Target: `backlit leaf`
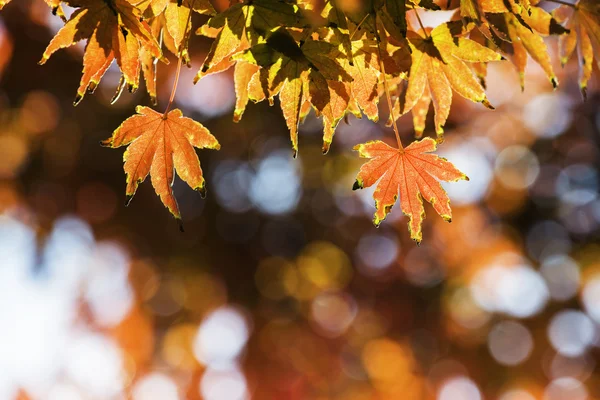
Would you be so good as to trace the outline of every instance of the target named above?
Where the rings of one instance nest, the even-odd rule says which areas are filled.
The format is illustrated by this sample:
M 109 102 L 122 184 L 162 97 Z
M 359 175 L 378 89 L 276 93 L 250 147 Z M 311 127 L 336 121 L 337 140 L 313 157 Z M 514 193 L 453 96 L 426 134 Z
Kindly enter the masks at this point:
M 399 196 L 403 213 L 409 217 L 409 230 L 411 238 L 418 243 L 422 241 L 422 233 L 421 228 L 425 213 L 423 202 L 423 198 L 431 204 L 439 215 L 447 221 L 451 221 L 452 215 L 449 198 L 438 181 L 448 181 L 469 180 L 466 176 L 445 159 L 430 153 L 436 150 L 436 142 L 430 138 L 425 138 L 411 144 L 403 150 L 392 147 L 381 141 L 373 141 L 358 145 L 354 148 L 361 157 L 371 159 L 360 168 L 353 189 L 360 189 L 377 184 L 373 197 L 375 201 L 376 210 L 373 222 L 377 226 L 384 220 Z
M 93 91 L 115 59 L 122 72 L 125 81 L 131 91 L 136 90 L 139 84 L 140 68 L 140 46 L 146 46 L 148 50 L 155 57 L 160 57 L 161 51 L 147 24 L 140 22 L 141 15 L 138 9 L 125 0 L 66 0 L 65 4 L 78 7 L 65 25 L 52 40 L 43 54 L 40 64 L 44 64 L 53 53 L 59 49 L 71 46 L 83 39 L 88 39 L 83 60 L 83 74 L 74 104 L 79 103 L 87 90 Z
M 205 191 L 205 182 L 199 160 L 194 147 L 201 149 L 205 148 L 218 150 L 220 145 L 211 133 L 201 124 L 189 118 L 184 117 L 179 109 L 171 110 L 166 116 L 147 107 L 138 106 L 136 110 L 137 114 L 127 119 L 116 129 L 111 137 L 101 144 L 113 148 L 128 146 L 124 156 L 124 168 L 126 175 L 126 194 L 128 203 L 134 195 L 139 185 L 150 174 L 153 187 L 163 203 L 176 219 L 182 219 L 172 188 L 175 173 L 192 188 L 204 195 Z

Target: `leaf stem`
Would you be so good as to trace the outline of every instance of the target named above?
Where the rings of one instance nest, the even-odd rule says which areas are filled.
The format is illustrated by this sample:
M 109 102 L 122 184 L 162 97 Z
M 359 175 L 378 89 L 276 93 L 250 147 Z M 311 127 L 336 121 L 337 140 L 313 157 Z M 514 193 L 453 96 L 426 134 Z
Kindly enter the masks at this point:
M 383 81 L 384 89 L 392 122 L 392 126 L 394 131 L 398 146 L 399 150 L 403 151 L 403 146 L 401 141 L 394 114 L 393 105 L 390 94 L 387 82 L 387 78 L 383 58 L 382 52 L 380 46 L 381 41 L 377 27 L 377 15 L 375 12 L 375 33 L 377 41 L 377 47 L 379 62 L 380 71 L 383 76 Z
M 365 16 L 356 27 L 355 29 L 349 37 L 350 42 L 353 39 L 354 35 L 360 28 L 370 14 L 368 13 L 367 12 Z M 345 17 L 345 12 L 344 15 Z
M 418 22 L 426 37 L 427 38 L 429 38 L 429 35 L 426 30 L 424 26 L 418 11 L 417 9 L 413 8 L 414 14 L 416 15 Z
M 182 56 L 184 47 L 184 43 L 186 39 L 185 34 L 179 50 L 177 67 L 174 81 L 169 100 L 166 108 L 163 114 L 163 119 L 166 119 L 168 113 L 173 103 L 177 89 L 182 65 Z M 196 0 L 191 0 L 191 2 L 189 10 L 190 10 L 186 24 L 184 29 L 184 33 L 187 32 L 189 26 L 191 21 L 192 15 L 194 11 L 193 7 Z

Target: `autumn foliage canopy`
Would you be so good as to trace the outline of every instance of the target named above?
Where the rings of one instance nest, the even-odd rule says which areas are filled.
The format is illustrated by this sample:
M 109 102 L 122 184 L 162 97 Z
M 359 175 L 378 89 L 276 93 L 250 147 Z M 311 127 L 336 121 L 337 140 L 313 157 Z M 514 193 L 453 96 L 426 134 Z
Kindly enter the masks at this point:
M 137 113 L 124 121 L 102 145 L 113 148 L 125 146 L 124 165 L 128 202 L 148 175 L 157 194 L 175 218 L 182 219 L 171 187 L 175 172 L 191 187 L 203 194 L 206 187 L 196 149 L 220 149 L 216 138 L 201 124 L 183 116 L 179 109 L 171 109 L 182 64 L 191 64 L 187 46 L 195 34 L 215 39 L 193 82 L 233 67 L 237 99 L 233 119 L 240 122 L 248 102 L 277 101 L 288 126 L 294 157 L 298 151 L 298 128 L 311 110 L 323 119 L 323 153 L 328 153 L 336 128 L 348 113 L 378 122 L 380 98 L 387 105 L 385 118 L 397 136 L 394 146 L 377 140 L 355 146 L 355 150 L 367 160 L 358 173 L 353 190 L 375 185 L 375 225 L 384 220 L 398 199 L 407 218 L 411 237 L 418 242 L 422 240 L 421 226 L 424 215 L 423 197 L 447 221 L 452 220 L 449 199 L 439 182 L 469 179 L 449 162 L 433 153 L 442 139 L 453 98 L 456 94 L 489 109 L 493 109 L 485 94 L 487 66 L 492 62 L 512 62 L 523 86 L 528 58 L 539 64 L 547 76 L 549 85 L 558 86 L 545 36 L 558 35 L 560 60 L 563 65 L 575 54 L 580 63 L 579 85 L 584 98 L 600 46 L 600 4 L 599 0 L 545 1 L 555 6 L 542 8 L 539 0 L 261 0 L 232 1 L 229 7 L 218 12 L 208 0 L 45 0 L 55 14 L 66 21 L 40 57 L 42 65 L 57 51 L 85 40 L 82 77 L 73 102 L 77 105 L 87 93 L 93 93 L 111 64 L 116 61 L 122 75 L 113 102 L 123 90 L 136 91 L 143 76 L 150 100 L 157 105 L 156 69 L 174 55 L 179 63 L 170 101 L 162 112 L 138 105 Z M 422 26 L 418 10 L 453 10 L 450 20 L 432 29 Z M 416 140 L 404 148 L 395 121 L 411 112 Z M 436 139 L 422 138 L 432 104 Z M 191 22 L 194 12 L 210 17 L 201 27 Z M 64 16 L 62 4 L 76 8 L 67 21 Z M 11 1 L 0 0 L 0 7 Z

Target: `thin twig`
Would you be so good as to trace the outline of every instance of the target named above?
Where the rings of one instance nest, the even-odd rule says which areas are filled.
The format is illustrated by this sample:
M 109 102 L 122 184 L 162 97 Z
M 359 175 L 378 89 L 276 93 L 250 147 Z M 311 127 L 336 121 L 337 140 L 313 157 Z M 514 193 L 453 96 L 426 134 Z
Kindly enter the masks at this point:
M 349 39 L 351 41 L 354 35 L 360 28 L 370 14 L 368 12 L 363 19 L 360 22 L 350 36 Z
M 399 132 L 397 127 L 396 120 L 393 109 L 393 105 L 387 82 L 387 78 L 384 64 L 382 52 L 380 46 L 381 41 L 377 27 L 377 15 L 375 12 L 375 33 L 377 41 L 377 47 L 379 60 L 379 64 L 381 72 L 383 76 L 383 81 L 384 89 L 392 122 L 392 126 L 395 134 L 399 150 L 403 150 L 403 146 L 401 141 Z
M 413 10 L 417 18 L 418 22 L 426 37 L 427 38 L 429 38 L 429 35 L 426 30 L 420 17 L 418 10 L 413 8 Z

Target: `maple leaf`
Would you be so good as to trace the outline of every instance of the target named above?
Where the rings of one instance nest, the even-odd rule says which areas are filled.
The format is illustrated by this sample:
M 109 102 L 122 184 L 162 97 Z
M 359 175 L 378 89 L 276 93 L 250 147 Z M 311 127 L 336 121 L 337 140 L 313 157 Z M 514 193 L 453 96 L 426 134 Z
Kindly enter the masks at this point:
M 294 153 L 296 156 L 298 148 L 298 126 L 302 118 L 302 109 L 307 100 L 323 116 L 325 129 L 323 152 L 327 152 L 336 125 L 344 115 L 350 99 L 347 87 L 343 82 L 352 80 L 351 76 L 337 63 L 338 58 L 347 60 L 339 49 L 329 43 L 310 39 L 297 44 L 290 34 L 283 30 L 276 30 L 267 39 L 266 43 L 261 43 L 235 56 L 234 59 L 249 62 L 260 66 L 267 71 L 262 74 L 256 74 L 264 93 L 260 95 L 260 99 L 271 98 L 278 94 L 284 117 L 289 130 Z
M 567 34 L 559 37 L 559 48 L 561 63 L 564 66 L 577 48 L 578 58 L 580 65 L 579 85 L 584 99 L 587 98 L 587 86 L 593 70 L 594 54 L 594 49 L 600 49 L 600 3 L 594 0 L 581 0 L 573 6 L 562 5 L 552 12 L 558 22 L 566 22 L 566 28 L 571 31 Z
M 281 26 L 290 27 L 302 27 L 307 24 L 297 6 L 281 0 L 247 0 L 242 3 L 235 4 L 223 12 L 213 17 L 196 32 L 215 39 L 200 70 L 194 79 L 195 83 L 204 76 L 226 70 L 236 62 L 230 58 L 234 55 L 263 40 L 274 30 Z
M 494 109 L 487 99 L 484 88 L 466 63 L 478 63 L 501 60 L 502 56 L 494 51 L 471 40 L 460 36 L 452 32 L 458 25 L 451 23 L 444 23 L 432 30 L 428 29 L 418 34 L 409 30 L 407 37 L 412 52 L 410 56 L 411 60 L 408 82 L 405 93 L 396 102 L 394 108 L 396 118 L 412 110 L 416 134 L 418 138 L 423 134 L 425 119 L 431 102 L 434 106 L 435 116 L 435 128 L 437 135 L 441 138 L 443 131 L 443 127 L 448 117 L 452 100 L 452 94 L 453 90 L 465 98 L 475 102 L 481 103 L 488 108 Z
M 135 109 L 137 114 L 125 120 L 114 132 L 110 138 L 102 142 L 103 146 L 114 148 L 129 145 L 124 155 L 124 168 L 126 175 L 126 195 L 128 204 L 134 195 L 139 185 L 150 174 L 153 187 L 163 203 L 177 220 L 181 220 L 180 212 L 172 190 L 175 171 L 181 179 L 204 196 L 205 192 L 205 182 L 199 160 L 194 147 L 201 149 L 205 148 L 219 150 L 220 146 L 215 137 L 201 124 L 189 118 L 184 117 L 178 108 L 165 115 L 143 106 L 139 106 Z
M 161 51 L 146 23 L 140 22 L 141 15 L 138 9 L 125 0 L 64 0 L 66 4 L 73 7 L 78 7 L 64 27 L 55 36 L 46 49 L 39 64 L 44 64 L 55 51 L 68 47 L 83 39 L 88 39 L 83 60 L 83 73 L 74 103 L 78 104 L 85 94 L 86 90 L 93 92 L 103 76 L 115 59 L 122 72 L 124 80 L 132 91 L 136 90 L 139 84 L 140 66 L 139 54 L 141 45 L 146 46 L 154 57 L 160 57 Z
M 371 159 L 361 167 L 352 190 L 369 187 L 378 182 L 373 196 L 376 209 L 373 221 L 376 227 L 386 218 L 399 196 L 403 213 L 409 217 L 409 222 L 408 226 L 411 238 L 420 244 L 422 238 L 421 228 L 425 213 L 422 198 L 431 203 L 437 213 L 447 221 L 451 222 L 451 215 L 450 200 L 438 180 L 449 181 L 468 180 L 468 177 L 461 172 L 451 163 L 445 159 L 433 154 L 427 154 L 436 150 L 436 141 L 430 138 L 426 138 L 414 142 L 404 149 L 399 149 L 392 147 L 381 141 L 373 141 L 358 145 L 354 147 L 361 157 Z
M 522 88 L 524 87 L 524 76 L 529 54 L 542 68 L 554 87 L 558 86 L 558 81 L 552 67 L 551 60 L 543 37 L 555 34 L 561 35 L 567 32 L 550 14 L 541 8 L 531 5 L 538 2 L 526 0 L 461 0 L 461 15 L 466 22 L 475 22 L 481 32 L 490 42 L 491 47 L 497 48 L 509 57 L 517 69 L 519 74 Z

